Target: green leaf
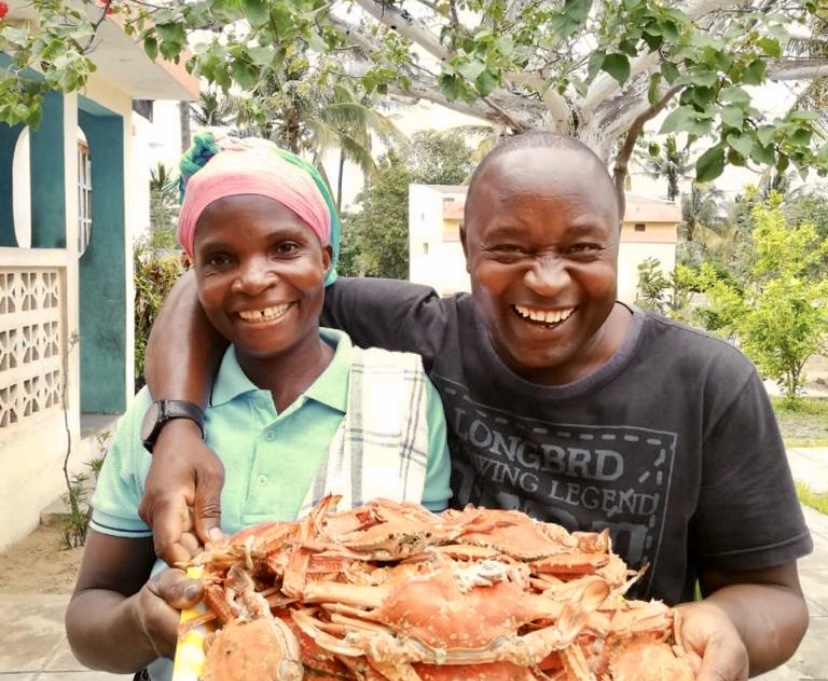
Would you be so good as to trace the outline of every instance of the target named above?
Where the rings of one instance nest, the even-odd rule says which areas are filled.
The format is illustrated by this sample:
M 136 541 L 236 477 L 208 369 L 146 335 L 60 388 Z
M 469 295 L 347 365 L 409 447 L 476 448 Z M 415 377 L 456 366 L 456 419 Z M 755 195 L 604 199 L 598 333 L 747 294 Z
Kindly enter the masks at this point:
M 742 82 L 749 85 L 758 85 L 764 82 L 766 69 L 765 62 L 760 59 L 755 59 L 745 68 L 742 74 Z
M 246 18 L 253 28 L 257 28 L 269 22 L 269 13 L 267 4 L 265 0 L 241 0 L 241 6 Z
M 323 38 L 315 31 L 311 31 L 306 37 L 310 49 L 315 52 L 321 54 L 325 54 L 330 48 Z
M 474 80 L 485 70 L 485 66 L 482 62 L 476 61 L 471 61 L 456 65 L 456 71 L 458 72 L 466 78 L 470 80 Z
M 627 56 L 619 53 L 607 54 L 603 61 L 601 68 L 616 80 L 622 85 L 629 79 L 630 73 L 630 65 Z
M 719 93 L 719 101 L 726 104 L 749 104 L 751 100 L 750 96 L 743 88 L 736 86 L 730 86 L 722 89 Z
M 779 58 L 782 54 L 782 50 L 780 42 L 776 39 L 764 37 L 759 39 L 757 42 L 758 46 L 769 56 L 775 58 Z
M 763 125 L 756 129 L 756 136 L 761 146 L 766 147 L 771 145 L 774 139 L 776 131 L 776 127 L 771 125 Z
M 788 135 L 788 141 L 795 146 L 808 146 L 813 138 L 813 130 L 806 128 L 798 128 Z
M 476 87 L 479 93 L 482 97 L 488 96 L 493 90 L 497 88 L 499 84 L 497 75 L 489 69 L 485 69 L 475 80 Z
M 771 165 L 774 163 L 776 155 L 775 150 L 773 145 L 762 146 L 761 144 L 754 144 L 750 156 L 755 162 L 762 164 Z
M 231 74 L 235 82 L 241 87 L 246 90 L 252 89 L 258 81 L 259 75 L 259 69 L 252 64 L 239 60 L 233 60 L 230 65 Z
M 255 46 L 248 49 L 247 52 L 252 64 L 260 67 L 270 65 L 273 59 L 274 53 L 272 48 L 260 46 Z
M 816 121 L 821 119 L 821 115 L 817 111 L 799 110 L 794 110 L 789 112 L 786 117 L 788 121 Z
M 698 110 L 706 110 L 708 106 L 716 100 L 716 93 L 711 87 L 703 86 L 693 86 L 686 91 L 686 96 L 690 98 L 690 99 Z
M 511 58 L 514 52 L 514 40 L 508 36 L 500 36 L 495 41 L 495 46 L 503 57 Z
M 677 66 L 671 62 L 664 61 L 661 65 L 661 72 L 665 79 L 668 83 L 672 83 L 676 81 L 680 76 L 680 72 Z
M 684 106 L 680 106 L 668 114 L 665 118 L 659 131 L 659 134 L 667 134 L 686 130 L 690 121 L 695 116 L 692 108 Z
M 440 75 L 438 79 L 438 83 L 440 91 L 446 98 L 449 102 L 455 101 L 460 97 L 461 91 L 461 80 L 455 75 L 443 72 Z
M 754 142 L 750 135 L 743 135 L 731 134 L 726 137 L 727 143 L 740 154 L 744 157 L 747 157 L 751 154 Z
M 658 133 L 660 135 L 676 132 L 685 132 L 689 135 L 707 135 L 710 131 L 712 124 L 707 115 L 694 110 L 692 106 L 679 106 L 668 114 L 664 120 Z
M 153 36 L 149 36 L 144 39 L 143 45 L 145 52 L 150 59 L 154 61 L 158 54 L 158 46 L 157 41 Z
M 156 30 L 162 41 L 178 42 L 183 44 L 186 38 L 183 26 L 177 23 L 170 23 L 166 24 L 160 24 L 156 25 Z
M 575 74 L 572 74 L 571 78 L 571 82 L 577 93 L 580 97 L 585 97 L 588 92 L 588 85 L 579 77 Z
M 603 50 L 595 50 L 590 56 L 588 63 L 588 79 L 591 80 L 595 77 L 600 70 L 604 61 L 606 54 Z
M 664 40 L 660 34 L 655 34 L 648 31 L 650 30 L 645 30 L 642 34 L 642 38 L 649 48 L 650 52 L 654 52 L 659 50 Z
M 690 83 L 697 86 L 713 87 L 718 80 L 718 73 L 715 67 L 712 68 L 704 64 L 695 64 L 687 69 L 685 79 Z
M 733 106 L 726 106 L 720 110 L 720 115 L 723 122 L 730 127 L 741 131 L 744 123 L 744 113 L 739 107 Z
M 565 0 L 564 6 L 561 11 L 551 13 L 549 16 L 549 26 L 553 33 L 560 37 L 569 37 L 579 30 L 588 18 L 593 2 L 590 0 Z
M 660 99 L 661 93 L 661 87 L 662 75 L 660 72 L 656 72 L 651 75 L 648 90 L 648 100 L 650 104 L 655 104 Z
M 701 183 L 705 182 L 709 182 L 720 176 L 723 171 L 725 163 L 724 149 L 719 145 L 710 149 L 700 156 L 696 163 L 696 180 Z

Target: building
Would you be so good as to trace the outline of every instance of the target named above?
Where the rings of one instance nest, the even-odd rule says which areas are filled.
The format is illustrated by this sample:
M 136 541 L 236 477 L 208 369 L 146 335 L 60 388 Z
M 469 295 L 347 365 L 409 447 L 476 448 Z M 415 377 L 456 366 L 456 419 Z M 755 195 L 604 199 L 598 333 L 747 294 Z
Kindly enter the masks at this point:
M 410 280 L 429 285 L 442 294 L 471 290 L 459 236 L 459 227 L 462 220 L 466 193 L 466 186 L 422 185 L 413 184 L 409 190 L 409 226 Z M 635 301 L 638 281 L 638 265 L 648 258 L 657 258 L 666 274 L 674 270 L 678 224 L 681 220 L 681 207 L 674 203 L 638 195 L 628 194 L 619 250 L 618 283 L 618 299 L 630 303 Z
M 100 25 L 100 42 L 93 55 L 97 68 L 82 93 L 50 93 L 43 101 L 43 120 L 37 129 L 0 124 L 0 471 L 0 549 L 25 535 L 37 525 L 41 510 L 66 490 L 62 469 L 68 453 L 70 473 L 84 471 L 82 456 L 83 418 L 87 415 L 120 415 L 134 393 L 132 235 L 148 213 L 147 169 L 139 167 L 140 149 L 135 148 L 140 129 L 149 124 L 150 100 L 192 100 L 198 97 L 198 82 L 179 65 L 149 59 L 141 46 L 123 32 L 118 15 L 111 15 Z M 10 7 L 4 22 L 24 22 L 32 19 L 30 5 L 22 0 L 7 0 Z M 0 69 L 10 61 L 0 52 Z

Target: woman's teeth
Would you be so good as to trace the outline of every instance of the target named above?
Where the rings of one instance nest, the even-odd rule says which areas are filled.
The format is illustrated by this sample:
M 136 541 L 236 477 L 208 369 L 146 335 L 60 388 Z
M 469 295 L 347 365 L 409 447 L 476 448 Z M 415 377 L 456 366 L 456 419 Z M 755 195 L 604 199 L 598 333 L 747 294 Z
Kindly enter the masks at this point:
M 290 304 L 281 305 L 257 310 L 240 311 L 239 315 L 243 321 L 254 323 L 259 322 L 265 322 L 274 320 L 284 315 L 289 308 Z

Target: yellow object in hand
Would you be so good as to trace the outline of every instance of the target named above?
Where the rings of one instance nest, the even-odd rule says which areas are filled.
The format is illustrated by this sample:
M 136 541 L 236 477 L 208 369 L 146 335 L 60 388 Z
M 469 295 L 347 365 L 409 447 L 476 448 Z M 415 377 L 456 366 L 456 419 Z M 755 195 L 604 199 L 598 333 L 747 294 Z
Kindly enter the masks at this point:
M 179 637 L 175 657 L 172 681 L 198 681 L 204 665 L 204 640 L 208 632 L 204 624 L 190 629 L 183 635 Z M 194 607 L 181 611 L 180 622 L 181 630 L 186 623 L 203 615 L 206 611 L 205 605 L 201 602 Z M 204 568 L 200 566 L 194 566 L 187 569 L 187 576 L 193 579 L 200 579 Z

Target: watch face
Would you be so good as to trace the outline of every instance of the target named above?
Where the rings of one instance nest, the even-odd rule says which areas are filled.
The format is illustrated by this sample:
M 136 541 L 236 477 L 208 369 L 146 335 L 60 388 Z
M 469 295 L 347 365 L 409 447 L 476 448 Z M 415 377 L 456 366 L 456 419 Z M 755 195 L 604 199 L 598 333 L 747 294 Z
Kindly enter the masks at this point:
M 159 402 L 152 402 L 146 412 L 142 421 L 141 432 L 141 439 L 145 442 L 150 439 L 161 415 L 161 410 Z

